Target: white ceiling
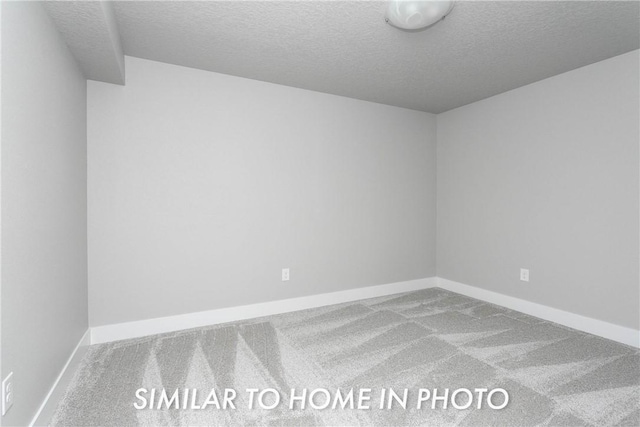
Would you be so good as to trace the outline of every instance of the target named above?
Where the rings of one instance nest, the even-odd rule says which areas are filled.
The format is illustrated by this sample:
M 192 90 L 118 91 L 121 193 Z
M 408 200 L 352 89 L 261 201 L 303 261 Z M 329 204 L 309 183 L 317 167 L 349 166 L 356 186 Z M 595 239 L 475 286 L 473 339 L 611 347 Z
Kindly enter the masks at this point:
M 190 2 L 186 1 L 124 1 L 112 3 L 124 54 L 132 56 L 409 108 L 438 113 L 564 72 L 639 48 L 640 44 L 640 3 L 636 1 L 458 1 L 452 13 L 442 22 L 422 32 L 403 32 L 384 23 L 385 2 L 361 1 L 293 1 L 289 2 L 257 1 Z M 79 30 L 69 32 L 76 45 L 89 42 L 92 38 L 82 33 L 97 26 L 78 23 Z M 56 8 L 69 7 L 60 2 Z
M 110 3 L 99 1 L 76 1 L 60 2 L 48 1 L 44 3 L 47 11 L 57 26 L 86 76 L 92 79 L 117 84 L 125 84 L 124 58 L 117 25 L 113 9 Z

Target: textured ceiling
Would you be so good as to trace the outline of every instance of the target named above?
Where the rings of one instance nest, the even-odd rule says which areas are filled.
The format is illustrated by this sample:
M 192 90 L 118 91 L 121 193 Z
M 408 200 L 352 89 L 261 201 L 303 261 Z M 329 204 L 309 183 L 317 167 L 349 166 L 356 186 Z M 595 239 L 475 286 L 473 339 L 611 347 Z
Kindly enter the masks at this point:
M 111 3 L 100 1 L 46 1 L 44 5 L 87 77 L 93 79 L 118 84 L 123 84 L 125 80 L 124 59 L 115 17 Z
M 384 23 L 385 2 L 319 1 L 275 2 L 271 1 L 175 2 L 124 1 L 113 4 L 124 52 L 127 55 L 340 95 L 436 113 L 464 105 L 557 74 L 639 48 L 640 42 L 640 2 L 582 1 L 458 1 L 452 13 L 442 22 L 423 32 L 403 32 Z

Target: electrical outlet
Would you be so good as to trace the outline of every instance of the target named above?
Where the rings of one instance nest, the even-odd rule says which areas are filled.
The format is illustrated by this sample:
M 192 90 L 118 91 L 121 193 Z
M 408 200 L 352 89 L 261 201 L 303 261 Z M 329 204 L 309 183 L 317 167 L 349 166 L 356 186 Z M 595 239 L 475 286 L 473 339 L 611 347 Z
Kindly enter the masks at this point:
M 282 281 L 289 281 L 290 279 L 290 270 L 289 268 L 285 268 L 283 269 L 282 270 Z
M 520 280 L 525 282 L 529 282 L 529 271 L 530 270 L 521 268 L 520 271 Z
M 2 381 L 2 415 L 5 415 L 10 408 L 13 404 L 14 398 L 14 394 L 13 377 L 12 379 L 13 371 Z

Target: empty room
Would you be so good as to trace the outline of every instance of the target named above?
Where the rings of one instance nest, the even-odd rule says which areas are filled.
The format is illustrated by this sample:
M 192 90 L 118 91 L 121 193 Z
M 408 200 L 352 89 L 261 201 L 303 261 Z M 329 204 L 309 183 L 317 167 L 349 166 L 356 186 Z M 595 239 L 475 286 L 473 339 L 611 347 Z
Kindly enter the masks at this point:
M 0 6 L 0 334 L 1 426 L 505 426 L 640 426 L 640 1 L 526 1 L 399 0 L 379 1 L 1 1 Z

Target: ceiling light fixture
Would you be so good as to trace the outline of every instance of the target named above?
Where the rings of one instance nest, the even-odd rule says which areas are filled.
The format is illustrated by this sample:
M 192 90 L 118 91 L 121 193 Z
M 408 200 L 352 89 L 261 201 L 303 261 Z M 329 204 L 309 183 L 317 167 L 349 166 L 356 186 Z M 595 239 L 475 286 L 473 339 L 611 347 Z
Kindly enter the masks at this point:
M 421 30 L 429 27 L 444 19 L 450 13 L 454 5 L 454 0 L 390 0 L 385 19 L 386 22 L 395 27 L 403 30 L 414 31 Z

